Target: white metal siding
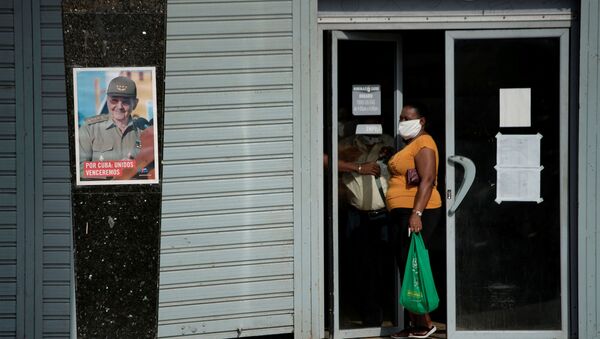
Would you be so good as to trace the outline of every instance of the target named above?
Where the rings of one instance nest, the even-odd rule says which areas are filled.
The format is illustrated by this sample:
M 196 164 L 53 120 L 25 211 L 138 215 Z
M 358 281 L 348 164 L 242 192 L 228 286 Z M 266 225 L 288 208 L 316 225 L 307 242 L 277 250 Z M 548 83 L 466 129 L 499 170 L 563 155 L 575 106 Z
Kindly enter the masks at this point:
M 13 1 L 1 1 L 0 6 L 0 336 L 9 338 L 16 337 L 17 287 L 17 233 L 16 210 L 16 148 L 15 143 L 16 135 L 15 96 L 15 46 Z
M 579 171 L 578 252 L 579 263 L 578 268 L 578 293 L 579 338 L 600 339 L 600 330 L 599 326 L 600 316 L 600 250 L 600 180 L 598 172 L 600 167 L 600 104 L 599 100 L 600 92 L 600 64 L 599 60 L 600 50 L 600 0 L 583 0 L 581 4 L 580 57 L 580 74 L 579 83 L 580 87 L 579 118 Z
M 65 84 L 60 0 L 43 0 L 40 7 L 41 49 L 41 87 L 42 131 L 42 183 L 43 195 L 42 218 L 43 223 L 42 266 L 42 329 L 44 337 L 55 337 L 68 338 L 70 334 L 71 258 L 71 224 L 69 154 L 68 131 Z
M 204 1 L 174 0 L 168 2 L 165 129 L 159 309 L 159 337 L 184 336 L 218 338 L 293 332 L 294 264 L 293 222 L 292 65 L 292 1 Z

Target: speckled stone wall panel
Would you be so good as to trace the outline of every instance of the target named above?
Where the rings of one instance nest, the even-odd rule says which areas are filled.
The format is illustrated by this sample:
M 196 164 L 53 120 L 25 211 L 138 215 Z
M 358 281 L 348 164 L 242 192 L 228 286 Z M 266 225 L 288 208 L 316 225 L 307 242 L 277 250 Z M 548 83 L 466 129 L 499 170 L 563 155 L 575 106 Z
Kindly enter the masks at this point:
M 133 20 L 131 14 L 116 13 L 112 14 L 97 14 L 85 12 L 76 14 L 66 14 L 67 21 L 63 23 L 65 40 L 68 39 L 74 43 L 75 50 L 65 55 L 65 62 L 76 67 L 84 67 L 94 65 L 103 66 L 149 66 L 158 62 L 156 52 L 164 49 L 164 42 L 159 40 L 164 38 L 164 29 L 156 25 L 156 17 L 148 14 L 135 14 Z M 111 64 L 104 63 L 105 60 L 112 60 Z M 140 58 L 140 54 L 146 54 L 145 58 Z M 136 22 L 132 26 L 132 20 Z
M 157 336 L 158 288 L 160 234 L 160 213 L 162 194 L 161 184 L 147 185 L 123 185 L 75 186 L 75 174 L 74 105 L 72 76 L 74 67 L 111 67 L 152 66 L 156 68 L 159 159 L 162 159 L 164 96 L 164 78 L 166 43 L 166 1 L 149 0 L 89 1 L 62 0 L 63 18 L 64 56 L 66 71 L 69 132 L 70 136 L 70 161 L 72 178 L 72 195 L 75 261 L 77 337 L 84 338 L 152 338 Z M 162 183 L 162 168 L 158 167 L 161 178 Z
M 74 204 L 76 226 L 74 232 L 76 248 L 76 305 L 78 338 L 152 338 L 156 336 L 157 314 L 157 283 L 159 256 L 159 220 L 151 207 L 155 207 L 160 201 L 153 192 L 148 198 L 143 194 L 132 193 L 80 194 Z

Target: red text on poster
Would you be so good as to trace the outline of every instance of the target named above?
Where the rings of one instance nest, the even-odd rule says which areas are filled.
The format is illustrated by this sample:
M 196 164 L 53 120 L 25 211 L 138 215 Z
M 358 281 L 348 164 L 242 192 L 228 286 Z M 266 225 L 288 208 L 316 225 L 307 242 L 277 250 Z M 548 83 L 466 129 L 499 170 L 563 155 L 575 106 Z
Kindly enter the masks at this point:
M 115 160 L 113 161 L 87 161 L 83 162 L 84 167 L 83 170 L 83 174 L 85 178 L 95 178 L 114 177 L 118 177 L 122 175 L 124 170 L 127 169 L 136 168 L 136 160 Z

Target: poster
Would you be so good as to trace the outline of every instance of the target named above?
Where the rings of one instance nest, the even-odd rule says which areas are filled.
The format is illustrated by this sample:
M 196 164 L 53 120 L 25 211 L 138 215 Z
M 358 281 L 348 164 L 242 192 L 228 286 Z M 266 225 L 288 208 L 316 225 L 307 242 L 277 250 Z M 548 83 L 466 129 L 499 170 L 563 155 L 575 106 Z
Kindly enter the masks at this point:
M 93 185 L 152 184 L 158 183 L 159 173 L 157 116 L 156 67 L 120 67 L 118 68 L 74 68 L 73 73 L 75 142 L 76 158 L 76 184 L 80 186 Z
M 541 172 L 543 168 L 540 163 L 540 151 L 542 135 L 538 134 L 528 135 L 504 135 L 500 133 L 496 134 L 497 143 L 497 163 L 495 167 L 497 174 L 496 202 L 500 203 L 504 201 L 530 201 L 541 203 L 543 200 L 540 195 Z

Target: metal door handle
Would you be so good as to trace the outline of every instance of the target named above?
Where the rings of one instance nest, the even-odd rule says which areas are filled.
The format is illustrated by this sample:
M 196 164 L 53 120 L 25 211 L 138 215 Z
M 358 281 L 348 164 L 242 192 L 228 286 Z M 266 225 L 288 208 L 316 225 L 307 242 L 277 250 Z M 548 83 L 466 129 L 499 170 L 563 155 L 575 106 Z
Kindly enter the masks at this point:
M 463 179 L 458 188 L 454 201 L 452 205 L 448 211 L 448 215 L 452 216 L 456 211 L 469 190 L 474 180 L 476 173 L 476 168 L 474 163 L 470 159 L 463 156 L 452 155 L 448 157 L 448 161 L 460 164 L 464 169 L 464 174 Z

